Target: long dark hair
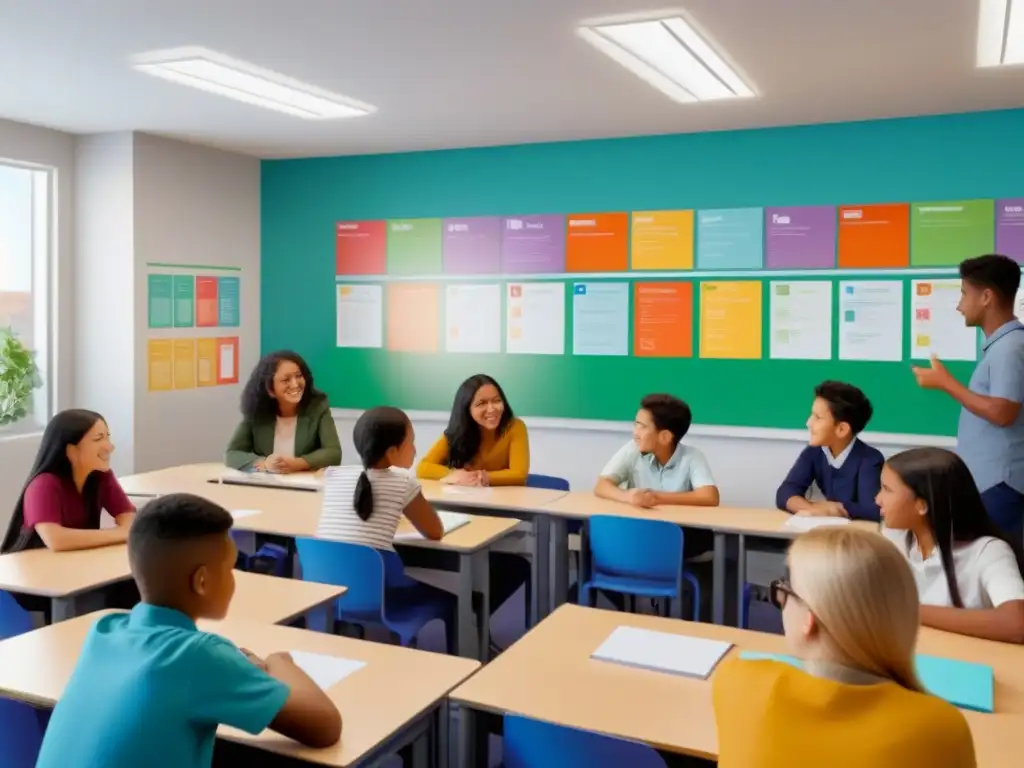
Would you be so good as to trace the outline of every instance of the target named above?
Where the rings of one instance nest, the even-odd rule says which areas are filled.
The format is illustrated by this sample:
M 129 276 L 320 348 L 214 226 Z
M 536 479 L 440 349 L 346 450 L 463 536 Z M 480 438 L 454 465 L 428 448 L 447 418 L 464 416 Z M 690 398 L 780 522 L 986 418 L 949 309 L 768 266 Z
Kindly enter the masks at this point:
M 1024 575 L 1024 556 L 1019 545 L 998 528 L 988 515 L 975 482 L 967 466 L 957 454 L 940 448 L 926 447 L 904 451 L 889 458 L 887 464 L 916 495 L 927 503 L 927 521 L 938 548 L 953 606 L 959 608 L 963 607 L 955 571 L 953 549 L 955 543 L 969 543 L 983 537 L 992 537 L 1005 542 L 1014 553 L 1020 570 Z M 912 541 L 908 532 L 908 547 Z
M 278 414 L 278 402 L 271 394 L 275 375 L 280 363 L 287 361 L 295 364 L 299 369 L 305 381 L 305 388 L 299 404 L 299 411 L 303 410 L 313 401 L 325 396 L 315 388 L 312 372 L 302 357 L 291 350 L 280 350 L 263 355 L 253 370 L 243 390 L 241 401 L 241 412 L 246 419 L 253 421 L 274 419 Z
M 365 521 L 372 516 L 374 507 L 372 486 L 366 471 L 380 463 L 389 449 L 400 447 L 405 441 L 410 425 L 409 417 L 400 409 L 386 406 L 373 408 L 363 413 L 354 426 L 353 439 L 356 450 L 360 457 L 363 468 L 356 485 L 353 502 L 355 510 L 360 518 Z
M 43 547 L 43 543 L 35 530 L 24 531 L 24 501 L 25 491 L 35 478 L 42 474 L 54 474 L 65 480 L 71 480 L 73 468 L 67 455 L 67 446 L 79 444 L 90 430 L 100 421 L 105 421 L 99 413 L 82 409 L 71 409 L 60 412 L 53 417 L 45 428 L 35 460 L 25 485 L 18 499 L 7 531 L 0 548 L 2 554 Z M 94 471 L 88 476 L 82 490 L 83 503 L 86 513 L 86 528 L 99 529 L 101 509 L 98 491 L 99 473 Z
M 471 463 L 479 451 L 481 440 L 481 428 L 474 420 L 471 414 L 471 408 L 476 394 L 481 387 L 488 385 L 494 386 L 504 404 L 504 410 L 496 431 L 497 436 L 501 436 L 515 417 L 503 390 L 496 380 L 485 374 L 477 374 L 465 380 L 459 387 L 455 395 L 448 425 L 444 432 L 448 445 L 448 466 L 452 469 L 460 469 Z

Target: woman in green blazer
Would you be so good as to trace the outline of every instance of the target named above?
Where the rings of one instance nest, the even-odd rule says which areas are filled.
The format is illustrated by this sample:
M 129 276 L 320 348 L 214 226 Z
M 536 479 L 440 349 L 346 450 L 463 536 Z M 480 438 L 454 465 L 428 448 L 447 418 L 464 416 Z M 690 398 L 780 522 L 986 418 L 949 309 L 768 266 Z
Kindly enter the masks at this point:
M 264 356 L 254 369 L 243 391 L 241 405 L 243 419 L 235 431 L 227 448 L 225 459 L 226 465 L 235 469 L 287 473 L 319 469 L 341 463 L 341 445 L 326 395 L 316 390 L 310 369 L 299 355 L 290 351 L 277 351 Z

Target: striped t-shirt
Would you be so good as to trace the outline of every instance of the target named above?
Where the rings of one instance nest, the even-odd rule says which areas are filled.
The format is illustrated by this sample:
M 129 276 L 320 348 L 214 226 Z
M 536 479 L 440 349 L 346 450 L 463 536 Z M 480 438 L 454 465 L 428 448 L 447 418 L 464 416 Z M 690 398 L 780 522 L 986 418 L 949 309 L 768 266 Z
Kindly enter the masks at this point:
M 374 509 L 373 514 L 365 522 L 358 515 L 353 504 L 356 486 L 363 469 L 357 466 L 336 466 L 328 468 L 325 474 L 322 507 L 317 534 L 317 538 L 367 545 L 380 550 L 394 550 L 393 539 L 405 508 L 421 491 L 420 484 L 410 475 L 398 469 L 373 469 L 365 470 L 372 486 Z

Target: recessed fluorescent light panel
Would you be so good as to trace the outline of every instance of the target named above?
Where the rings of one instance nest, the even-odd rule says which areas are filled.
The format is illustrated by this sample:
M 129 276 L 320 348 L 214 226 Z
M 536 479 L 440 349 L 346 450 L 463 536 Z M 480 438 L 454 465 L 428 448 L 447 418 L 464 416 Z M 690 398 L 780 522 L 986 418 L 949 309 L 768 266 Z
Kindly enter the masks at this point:
M 374 107 L 203 48 L 190 47 L 146 54 L 134 58 L 133 65 L 136 70 L 180 84 L 255 106 L 311 120 L 330 120 L 363 116 L 376 112 Z
M 977 48 L 977 67 L 992 67 L 1024 63 L 1024 2 L 1020 0 L 980 0 Z
M 736 72 L 697 30 L 681 15 L 663 18 L 587 24 L 578 29 L 579 35 L 600 51 L 674 100 L 681 103 L 751 97 L 755 94 Z

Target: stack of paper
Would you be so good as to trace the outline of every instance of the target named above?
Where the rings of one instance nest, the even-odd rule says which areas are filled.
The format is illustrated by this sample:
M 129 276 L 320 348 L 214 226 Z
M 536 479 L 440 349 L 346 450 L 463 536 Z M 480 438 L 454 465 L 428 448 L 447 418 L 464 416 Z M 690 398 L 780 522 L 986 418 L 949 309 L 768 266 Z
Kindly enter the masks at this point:
M 295 664 L 307 674 L 321 689 L 326 690 L 351 674 L 366 666 L 366 662 L 303 651 L 291 651 L 290 655 Z
M 792 515 L 785 522 L 784 527 L 788 529 L 803 532 L 809 531 L 818 527 L 845 525 L 851 521 L 847 518 L 839 517 L 824 517 Z
M 706 679 L 731 647 L 731 643 L 625 626 L 620 626 L 614 630 L 598 649 L 593 652 L 592 658 L 649 670 L 660 671 Z
M 448 511 L 438 511 L 437 513 L 441 521 L 445 535 L 471 522 L 471 516 L 467 514 Z M 405 531 L 398 533 L 394 537 L 394 541 L 422 540 L 424 536 L 414 529 L 410 531 Z
M 323 479 L 310 472 L 306 472 L 291 474 L 282 474 L 266 472 L 246 472 L 234 470 L 228 470 L 221 475 L 220 480 L 224 484 L 260 486 L 262 487 L 289 488 L 298 490 L 317 491 L 323 488 Z

